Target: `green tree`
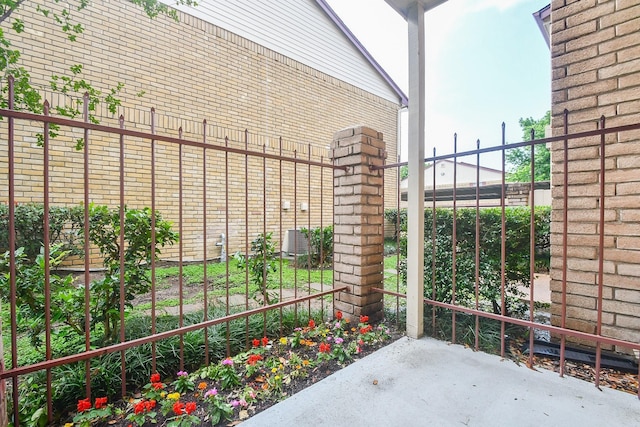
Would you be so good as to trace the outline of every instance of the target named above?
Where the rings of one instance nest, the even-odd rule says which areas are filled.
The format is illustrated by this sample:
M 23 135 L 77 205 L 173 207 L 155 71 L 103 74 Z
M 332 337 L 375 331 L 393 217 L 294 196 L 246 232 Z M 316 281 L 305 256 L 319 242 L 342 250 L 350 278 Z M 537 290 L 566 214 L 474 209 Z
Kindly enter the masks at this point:
M 400 167 L 400 179 L 403 180 L 407 178 L 408 178 L 409 171 L 408 173 L 408 166 L 406 165 L 404 165 Z
M 514 182 L 528 182 L 531 178 L 531 149 L 523 147 L 507 151 L 506 160 L 509 166 L 509 171 L 508 180 Z M 531 117 L 525 119 L 520 118 L 519 123 L 523 133 L 523 141 L 531 141 L 531 131 L 533 131 L 535 139 L 543 138 L 545 133 L 545 127 L 550 124 L 550 111 L 547 111 L 541 119 L 536 120 Z M 546 181 L 550 180 L 550 153 L 547 147 L 543 144 L 537 144 L 534 149 L 535 181 Z
M 42 113 L 42 98 L 37 89 L 32 85 L 30 75 L 26 68 L 21 65 L 21 52 L 11 44 L 11 33 L 19 34 L 25 31 L 25 22 L 19 18 L 12 17 L 13 13 L 28 2 L 24 0 L 0 0 L 0 76 L 3 82 L 11 75 L 15 80 L 15 109 L 38 113 Z M 66 94 L 89 94 L 89 109 L 91 121 L 96 122 L 94 115 L 97 105 L 101 102 L 106 102 L 110 112 L 114 113 L 120 102 L 117 96 L 123 85 L 119 82 L 105 94 L 80 77 L 82 64 L 71 65 L 69 75 L 53 75 L 51 79 L 51 89 Z M 67 37 L 69 42 L 74 42 L 84 30 L 84 24 L 75 19 L 74 12 L 80 11 L 90 6 L 90 0 L 76 0 L 74 6 L 56 0 L 36 6 L 36 10 L 46 19 L 52 20 Z M 141 7 L 150 18 L 163 14 L 177 21 L 178 17 L 176 10 L 156 0 L 127 0 Z M 54 112 L 60 115 L 73 118 L 80 115 L 80 106 L 72 104 L 70 106 L 54 107 Z M 0 93 L 0 107 L 8 108 L 8 86 L 3 84 Z M 175 0 L 176 5 L 198 5 L 194 0 Z M 52 125 L 51 136 L 55 137 L 59 126 Z M 50 59 L 55 60 L 55 55 L 50 55 Z M 78 148 L 83 140 L 78 140 Z

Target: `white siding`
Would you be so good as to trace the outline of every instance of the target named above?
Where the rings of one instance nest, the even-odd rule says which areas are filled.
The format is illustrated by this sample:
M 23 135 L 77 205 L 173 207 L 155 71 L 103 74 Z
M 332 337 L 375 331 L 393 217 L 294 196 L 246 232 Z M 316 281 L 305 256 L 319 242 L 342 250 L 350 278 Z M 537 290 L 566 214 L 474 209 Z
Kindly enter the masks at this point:
M 385 99 L 400 103 L 398 95 L 357 48 L 313 0 L 199 0 L 196 8 L 180 6 L 176 8 L 252 41 L 338 79 L 346 82 Z M 172 0 L 159 0 L 173 6 Z

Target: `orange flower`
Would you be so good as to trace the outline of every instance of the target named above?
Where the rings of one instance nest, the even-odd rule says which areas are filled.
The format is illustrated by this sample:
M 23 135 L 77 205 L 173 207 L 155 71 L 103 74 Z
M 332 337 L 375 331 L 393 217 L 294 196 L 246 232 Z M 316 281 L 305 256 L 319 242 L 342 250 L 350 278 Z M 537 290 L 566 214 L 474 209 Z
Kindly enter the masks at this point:
M 205 390 L 203 389 L 207 388 L 207 383 L 205 382 L 200 382 L 198 385 L 198 389 L 201 390 Z

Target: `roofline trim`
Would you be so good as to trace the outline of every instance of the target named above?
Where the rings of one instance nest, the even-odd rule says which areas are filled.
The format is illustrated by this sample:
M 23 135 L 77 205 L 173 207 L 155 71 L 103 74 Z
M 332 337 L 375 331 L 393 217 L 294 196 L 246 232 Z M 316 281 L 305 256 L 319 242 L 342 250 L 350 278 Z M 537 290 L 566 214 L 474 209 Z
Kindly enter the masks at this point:
M 544 20 L 551 15 L 551 3 L 538 11 L 533 13 L 533 16 L 547 44 L 550 48 L 550 37 L 549 33 L 545 27 Z
M 397 94 L 400 99 L 401 106 L 408 106 L 408 97 L 400 88 L 384 69 L 373 57 L 335 12 L 328 4 L 325 0 L 316 0 L 316 2 L 336 25 L 356 47 L 370 63 L 374 68 L 392 88 Z

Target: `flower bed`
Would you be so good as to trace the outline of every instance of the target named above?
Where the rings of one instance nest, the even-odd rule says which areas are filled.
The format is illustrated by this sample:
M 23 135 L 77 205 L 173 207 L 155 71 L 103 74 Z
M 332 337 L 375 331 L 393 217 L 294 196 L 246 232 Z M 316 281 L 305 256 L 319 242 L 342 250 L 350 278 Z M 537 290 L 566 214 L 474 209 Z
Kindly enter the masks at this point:
M 138 393 L 120 402 L 110 403 L 103 397 L 97 397 L 93 403 L 87 398 L 79 401 L 71 422 L 66 423 L 64 427 L 99 425 L 124 426 L 129 427 L 157 425 L 166 425 L 170 427 L 186 427 L 194 425 L 222 425 L 244 420 L 310 385 L 391 341 L 392 331 L 383 324 L 372 326 L 367 316 L 361 316 L 357 325 L 351 325 L 338 311 L 333 321 L 318 324 L 311 319 L 306 327 L 296 329 L 292 335 L 273 340 L 266 337 L 252 339 L 250 350 L 190 374 L 180 370 L 172 380 L 161 379 L 159 374 L 151 375 L 150 382 Z

